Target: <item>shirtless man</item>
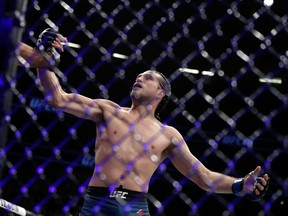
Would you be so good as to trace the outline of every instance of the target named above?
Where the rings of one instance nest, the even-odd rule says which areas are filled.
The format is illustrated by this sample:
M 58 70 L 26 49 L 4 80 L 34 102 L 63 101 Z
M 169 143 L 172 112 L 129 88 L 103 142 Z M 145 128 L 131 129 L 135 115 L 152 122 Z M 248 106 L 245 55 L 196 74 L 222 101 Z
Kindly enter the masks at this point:
M 95 168 L 84 198 L 84 202 L 80 216 L 97 215 L 113 216 L 124 215 L 150 215 L 147 202 L 147 194 L 149 187 L 149 182 L 154 172 L 164 159 L 168 157 L 176 168 L 185 176 L 204 190 L 217 193 L 235 194 L 240 196 L 248 194 L 253 198 L 261 198 L 268 189 L 269 178 L 266 173 L 261 177 L 257 177 L 261 170 L 260 166 L 243 178 L 239 179 L 209 170 L 191 153 L 181 134 L 173 127 L 162 124 L 157 118 L 157 111 L 162 104 L 170 95 L 170 84 L 163 74 L 150 70 L 140 73 L 137 77 L 130 93 L 132 103 L 131 107 L 122 107 L 112 101 L 104 99 L 92 99 L 76 93 L 67 93 L 63 91 L 55 74 L 47 68 L 38 69 L 38 76 L 44 91 L 45 97 L 52 106 L 78 117 L 94 121 L 96 125 L 95 162 Z

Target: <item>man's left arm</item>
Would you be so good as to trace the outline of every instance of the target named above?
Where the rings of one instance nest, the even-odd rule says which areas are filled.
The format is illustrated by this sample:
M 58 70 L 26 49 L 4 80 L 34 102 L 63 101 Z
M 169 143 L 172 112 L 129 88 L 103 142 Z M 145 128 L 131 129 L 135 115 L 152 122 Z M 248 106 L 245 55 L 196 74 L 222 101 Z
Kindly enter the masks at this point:
M 172 151 L 169 157 L 172 163 L 176 168 L 179 171 L 185 176 L 192 181 L 201 188 L 206 191 L 215 193 L 219 193 L 234 194 L 238 196 L 245 196 L 251 200 L 256 201 L 262 198 L 265 194 L 268 189 L 269 185 L 269 177 L 266 173 L 261 178 L 259 175 L 261 170 L 261 166 L 257 166 L 255 170 L 251 172 L 243 178 L 237 178 L 220 173 L 216 172 L 210 170 L 201 163 L 190 151 L 186 143 L 183 138 L 178 131 L 174 129 L 175 130 L 171 130 L 174 138 L 174 143 L 175 147 Z

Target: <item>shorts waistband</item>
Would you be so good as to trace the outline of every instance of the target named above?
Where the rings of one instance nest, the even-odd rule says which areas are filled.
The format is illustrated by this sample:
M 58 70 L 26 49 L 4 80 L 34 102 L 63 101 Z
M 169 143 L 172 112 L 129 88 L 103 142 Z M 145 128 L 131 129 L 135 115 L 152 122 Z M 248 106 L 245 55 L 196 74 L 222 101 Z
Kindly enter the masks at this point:
M 88 186 L 86 192 L 87 195 L 104 197 L 106 198 L 117 199 L 121 199 L 129 201 L 143 201 L 143 202 L 147 201 L 147 193 L 143 192 L 141 192 L 125 189 L 121 186 L 111 191 L 106 187 L 102 187 Z

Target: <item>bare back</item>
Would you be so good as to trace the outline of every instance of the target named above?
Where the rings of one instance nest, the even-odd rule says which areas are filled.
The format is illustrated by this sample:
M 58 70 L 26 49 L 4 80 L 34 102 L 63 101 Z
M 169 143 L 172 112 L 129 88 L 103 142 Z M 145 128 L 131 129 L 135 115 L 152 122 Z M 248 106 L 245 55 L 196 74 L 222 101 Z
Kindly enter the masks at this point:
M 166 153 L 171 143 L 168 133 L 169 127 L 165 126 L 154 118 L 133 113 L 131 110 L 120 107 L 109 100 L 100 104 L 103 118 L 97 122 L 97 137 L 95 145 L 95 167 L 93 175 L 89 185 L 92 186 L 102 186 L 107 187 L 112 186 L 116 187 L 121 185 L 125 188 L 137 191 L 147 192 L 150 179 L 154 172 L 167 155 Z

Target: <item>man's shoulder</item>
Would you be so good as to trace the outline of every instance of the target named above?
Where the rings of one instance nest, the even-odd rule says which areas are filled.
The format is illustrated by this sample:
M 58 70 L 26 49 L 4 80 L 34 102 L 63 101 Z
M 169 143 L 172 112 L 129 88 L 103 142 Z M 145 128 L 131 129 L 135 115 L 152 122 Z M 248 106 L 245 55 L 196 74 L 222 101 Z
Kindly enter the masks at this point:
M 106 99 L 94 99 L 94 102 L 97 103 L 98 106 L 104 106 L 108 107 L 106 106 L 116 107 L 120 107 L 118 104 L 110 100 Z
M 116 111 L 117 113 L 123 111 L 128 111 L 129 108 L 127 107 L 123 107 L 116 103 L 110 100 L 106 99 L 96 99 L 94 100 L 100 108 L 101 109 L 104 111 L 112 112 Z
M 164 125 L 162 126 L 166 129 L 164 131 L 166 132 L 164 132 L 169 138 L 170 140 L 171 138 L 172 143 L 177 142 L 181 142 L 179 141 L 184 139 L 183 138 L 181 134 L 176 128 L 172 126 L 162 124 Z
M 177 132 L 177 129 L 175 127 L 162 123 L 161 122 L 162 127 L 167 131 L 173 133 Z

